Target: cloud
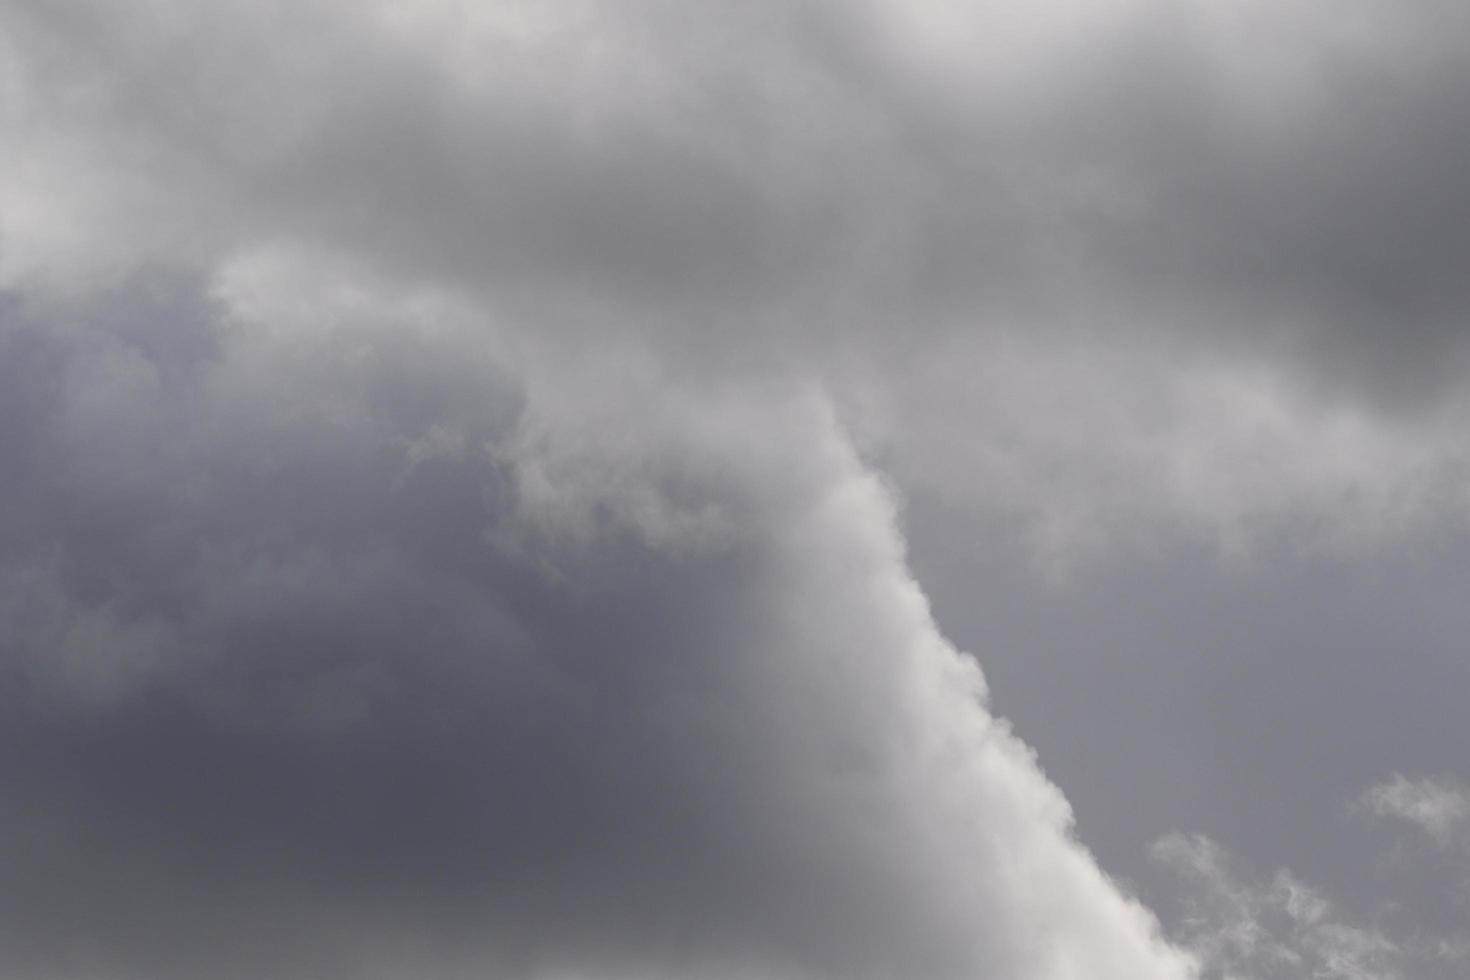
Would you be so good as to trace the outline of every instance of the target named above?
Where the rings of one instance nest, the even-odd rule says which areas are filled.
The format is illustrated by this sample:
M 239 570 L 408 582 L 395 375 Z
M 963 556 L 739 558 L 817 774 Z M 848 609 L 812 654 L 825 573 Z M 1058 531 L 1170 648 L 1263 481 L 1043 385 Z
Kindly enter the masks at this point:
M 1383 980 L 1424 974 L 1403 972 L 1415 963 L 1416 951 L 1404 948 L 1376 928 L 1346 922 L 1326 897 L 1285 870 L 1278 871 L 1268 882 L 1243 882 L 1230 870 L 1228 858 L 1219 845 L 1203 835 L 1170 834 L 1154 844 L 1153 857 L 1186 879 L 1190 888 L 1183 917 L 1186 944 L 1198 953 L 1205 966 L 1205 976 L 1225 980 L 1270 980 L 1308 976 L 1334 980 Z
M 60 290 L 125 275 L 140 260 L 203 270 L 267 249 L 345 252 L 381 278 L 458 289 L 484 308 L 570 342 L 653 348 L 685 372 L 814 372 L 826 378 L 849 421 L 867 412 L 864 448 L 887 458 L 900 479 L 1020 513 L 1035 529 L 1041 557 L 1064 562 L 1104 541 L 1148 540 L 1160 525 L 1237 550 L 1285 538 L 1312 549 L 1354 550 L 1464 519 L 1464 303 L 1463 145 L 1452 122 L 1465 68 L 1451 46 L 1464 18 L 1453 4 L 1158 4 L 767 4 L 679 13 L 657 4 L 511 4 L 476 12 L 458 3 L 370 4 L 156 4 L 145 17 L 108 3 L 8 4 L 5 38 L 13 52 L 6 142 L 23 148 L 0 173 L 1 280 Z
M 67 325 L 14 303 L 3 326 L 8 471 L 0 607 L 6 640 L 5 738 L 4 967 L 11 976 L 508 976 L 1066 977 L 1094 969 L 1140 977 L 1188 977 L 1189 961 L 1160 940 L 1154 919 L 1108 880 L 1072 836 L 1070 809 L 1025 748 L 987 708 L 979 669 L 941 638 L 905 565 L 889 489 L 858 460 L 820 391 L 798 383 L 695 393 L 651 364 L 591 365 L 502 354 L 496 328 L 433 293 L 400 295 L 296 263 L 222 273 L 211 293 L 186 280 L 112 291 Z
M 1388 780 L 1370 787 L 1356 802 L 1357 808 L 1377 818 L 1401 821 L 1420 830 L 1440 845 L 1446 845 L 1457 839 L 1470 822 L 1470 793 L 1452 777 L 1443 778 L 1425 777 L 1411 779 L 1396 773 Z
M 953 4 L 754 3 L 720 11 L 656 4 L 153 3 L 12 0 L 0 13 L 0 215 L 0 696 L 5 700 L 4 969 L 13 976 L 455 976 L 1188 978 L 1195 967 L 1075 841 L 1068 803 L 988 703 L 979 669 L 942 639 L 906 566 L 894 480 L 1022 514 L 1046 559 L 1163 526 L 1230 546 L 1304 527 L 1301 539 L 1376 543 L 1463 514 L 1462 197 L 1453 6 L 1322 5 L 1002 4 L 983 17 Z M 982 38 L 995 58 L 960 56 Z
M 1382 863 L 1372 891 L 1352 896 L 1356 901 L 1350 910 L 1285 867 L 1268 877 L 1252 876 L 1231 853 L 1206 835 L 1173 832 L 1157 840 L 1150 849 L 1153 860 L 1173 875 L 1173 886 L 1166 889 L 1176 939 L 1199 958 L 1203 977 L 1231 980 L 1273 980 L 1305 976 L 1351 980 L 1428 979 L 1463 975 L 1470 952 L 1463 927 L 1463 893 L 1441 890 L 1401 859 Z M 1437 843 L 1436 870 L 1463 875 L 1465 852 L 1446 846 L 1462 842 L 1465 799 L 1456 781 L 1450 777 L 1409 779 L 1399 774 L 1372 786 L 1350 802 L 1347 809 L 1407 825 Z M 1355 857 L 1365 862 L 1371 855 L 1363 848 Z
M 967 337 L 940 343 L 907 364 L 913 380 L 892 385 L 863 372 L 846 387 L 859 437 L 906 483 L 937 494 L 961 512 L 1008 515 L 1023 522 L 1039 565 L 1056 572 L 1120 550 L 1146 553 L 1201 540 L 1233 559 L 1279 549 L 1334 556 L 1371 554 L 1464 522 L 1467 452 L 1454 420 L 1460 401 L 1409 423 L 1384 416 L 1356 401 L 1315 399 L 1279 366 L 1249 365 L 1124 344 L 1007 338 L 981 343 Z

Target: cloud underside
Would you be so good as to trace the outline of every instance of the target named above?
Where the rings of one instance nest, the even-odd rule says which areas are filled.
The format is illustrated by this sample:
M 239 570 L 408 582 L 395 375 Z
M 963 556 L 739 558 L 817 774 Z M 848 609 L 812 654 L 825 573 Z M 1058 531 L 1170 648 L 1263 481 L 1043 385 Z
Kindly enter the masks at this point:
M 933 978 L 1185 980 L 1197 969 L 1074 840 L 1068 803 L 988 703 L 979 667 L 941 637 L 906 566 L 892 479 L 1016 516 L 1046 563 L 1161 533 L 1245 548 L 1263 539 L 1352 548 L 1460 518 L 1464 219 L 1458 131 L 1442 127 L 1462 64 L 1445 40 L 1464 15 L 1431 3 L 1417 20 L 1379 3 L 1164 8 L 1150 3 L 1004 5 L 982 17 L 949 4 L 751 4 L 720 12 L 653 4 L 93 3 L 12 1 L 0 6 L 0 143 L 0 306 L 0 969 L 15 977 Z
M 1467 251 L 1462 112 L 1464 12 L 1451 3 L 1164 4 L 1149 0 L 989 5 L 800 2 L 678 12 L 659 4 L 508 3 L 481 10 L 447 0 L 414 4 L 154 4 L 143 14 L 106 3 L 13 3 L 6 18 L 8 142 L 25 149 L 0 164 L 4 281 L 63 292 L 118 280 L 143 263 L 215 277 L 222 266 L 298 259 L 301 249 L 349 259 L 378 282 L 453 290 L 489 317 L 567 344 L 654 350 L 686 372 L 720 376 L 790 370 L 821 374 L 854 437 L 906 481 L 1016 514 L 1032 528 L 1040 558 L 1065 565 L 1096 547 L 1180 534 L 1243 549 L 1282 539 L 1336 550 L 1369 547 L 1465 511 L 1463 260 Z
M 1107 971 L 1143 977 L 1182 977 L 1185 961 L 1155 939 L 1153 919 L 1118 893 L 1071 837 L 1068 807 L 1005 725 L 987 713 L 979 670 L 941 639 L 905 566 L 888 490 L 860 464 L 824 400 L 805 386 L 769 391 L 759 405 L 656 383 L 628 407 L 584 394 L 593 377 L 512 371 L 485 357 L 478 324 L 456 329 L 452 316 L 368 323 L 313 305 L 336 326 L 208 318 L 207 304 L 168 290 L 149 307 L 104 303 L 111 323 L 41 328 L 15 313 L 4 333 L 5 442 L 20 464 L 6 482 L 3 611 L 6 633 L 5 970 L 15 976 L 800 976 L 1065 977 Z

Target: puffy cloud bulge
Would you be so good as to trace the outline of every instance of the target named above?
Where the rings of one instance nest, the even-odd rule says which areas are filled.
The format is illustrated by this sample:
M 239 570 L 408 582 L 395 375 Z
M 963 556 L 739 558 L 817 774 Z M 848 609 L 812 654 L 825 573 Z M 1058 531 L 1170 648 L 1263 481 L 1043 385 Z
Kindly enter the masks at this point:
M 639 398 L 576 394 L 609 381 L 604 365 L 566 384 L 543 419 L 536 389 L 486 358 L 477 322 L 458 329 L 443 311 L 420 324 L 382 298 L 344 310 L 330 302 L 271 320 L 188 325 L 174 318 L 206 307 L 166 290 L 159 306 L 109 311 L 72 329 L 11 321 L 7 334 L 8 441 L 20 462 L 7 484 L 6 565 L 6 970 L 16 976 L 897 976 L 1187 975 L 1185 960 L 1157 942 L 1151 917 L 1118 893 L 1069 835 L 1069 809 L 1004 723 L 986 714 L 979 670 L 943 641 L 904 565 L 887 488 L 857 460 L 823 399 L 804 389 L 716 395 L 636 376 L 615 379 Z
M 1048 555 L 1159 525 L 1232 543 L 1288 525 L 1314 540 L 1367 540 L 1464 507 L 1458 487 L 1464 193 L 1454 6 L 1308 3 L 788 4 L 128 3 L 5 0 L 0 13 L 0 435 L 0 660 L 5 721 L 0 961 L 13 977 L 313 976 L 1185 978 L 1196 969 L 1073 840 L 1067 802 L 987 703 L 978 667 L 941 638 L 905 562 L 892 480 L 1019 512 Z

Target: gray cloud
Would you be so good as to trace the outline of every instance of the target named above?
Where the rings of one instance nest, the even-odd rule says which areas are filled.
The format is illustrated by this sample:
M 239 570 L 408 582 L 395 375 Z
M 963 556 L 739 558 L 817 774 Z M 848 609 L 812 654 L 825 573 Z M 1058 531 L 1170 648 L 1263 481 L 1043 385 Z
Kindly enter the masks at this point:
M 1190 977 L 1193 967 L 1073 840 L 1069 806 L 986 703 L 979 671 L 941 638 L 906 564 L 892 485 L 943 496 L 981 521 L 1017 514 L 1034 560 L 1060 571 L 1121 541 L 1206 541 L 1235 555 L 1275 542 L 1356 554 L 1463 521 L 1463 232 L 1457 11 L 1449 4 L 1167 6 L 1151 2 L 1027 5 L 756 3 L 733 10 L 569 4 L 120 4 L 13 0 L 0 6 L 0 139 L 19 150 L 0 159 L 0 632 L 7 722 L 6 970 L 21 976 L 397 976 Z
M 1305 1 L 1182 10 L 1144 3 L 966 12 L 929 2 L 866 19 L 816 3 L 681 15 L 650 4 L 615 16 L 594 4 L 456 14 L 453 5 L 427 4 L 411 15 L 380 7 L 346 19 L 329 2 L 278 9 L 220 3 L 207 15 L 165 7 L 145 18 L 102 4 L 11 4 L 12 38 L 41 69 L 15 100 L 46 123 L 20 129 L 35 152 L 99 182 L 97 208 L 162 203 L 146 213 L 158 247 L 197 249 L 204 212 L 227 219 L 211 238 L 226 248 L 240 231 L 344 241 L 397 271 L 467 281 L 496 297 L 565 295 L 569 279 L 605 313 L 610 302 L 656 317 L 738 315 L 743 343 L 767 329 L 786 344 L 797 311 L 807 335 L 842 316 L 835 329 L 990 329 L 1019 317 L 1053 332 L 1068 324 L 1185 337 L 1205 332 L 1216 347 L 1299 351 L 1312 372 L 1414 395 L 1458 337 L 1460 221 L 1455 176 L 1464 157 L 1453 123 L 1459 64 L 1451 41 L 1463 17 L 1449 4 L 1336 6 Z M 997 57 L 959 65 L 906 41 L 933 21 Z M 161 197 L 114 164 L 136 164 L 196 192 Z M 104 170 L 74 157 L 76 140 L 114 155 Z M 1080 31 L 1077 44 L 1028 20 L 1046 17 Z M 12 176 L 15 192 L 45 188 L 46 174 Z M 1009 25 L 1008 54 L 986 38 Z M 700 345 L 725 346 L 706 328 Z
M 1462 976 L 1470 950 L 1459 915 L 1442 918 L 1418 904 L 1426 897 L 1421 893 L 1396 896 L 1356 913 L 1343 908 L 1326 893 L 1284 867 L 1265 877 L 1242 870 L 1240 860 L 1207 836 L 1172 833 L 1157 840 L 1150 849 L 1153 859 L 1176 876 L 1171 898 L 1178 903 L 1181 938 L 1199 956 L 1205 977 L 1269 980 L 1305 976 L 1351 980 L 1419 979 Z M 1384 787 L 1400 785 L 1396 779 L 1368 789 L 1366 799 L 1382 799 Z
M 857 462 L 819 396 L 778 385 L 758 408 L 741 397 L 691 397 L 672 382 L 636 406 L 585 388 L 580 367 L 513 371 L 490 354 L 482 328 L 442 314 L 416 323 L 386 300 L 334 302 L 335 284 L 320 284 L 308 317 L 255 322 L 222 310 L 188 283 L 114 292 L 65 329 L 14 306 L 3 329 L 13 459 L 0 597 L 6 640 L 6 904 L 5 969 L 18 976 L 456 976 L 476 971 L 505 976 L 1064 976 L 1083 961 L 1135 976 L 1185 977 L 1188 961 L 1158 940 L 1152 918 L 1113 887 L 1071 837 L 1069 808 L 1005 725 L 987 714 L 979 672 L 939 637 L 905 569 L 885 488 Z
M 470 14 L 450 4 L 371 8 L 347 18 L 332 4 L 214 5 L 209 16 L 165 6 L 142 18 L 105 4 L 8 5 L 19 73 L 13 138 L 28 151 L 7 173 L 8 276 L 20 282 L 106 274 L 138 258 L 205 267 L 285 248 L 349 253 L 380 277 L 457 288 L 491 310 L 576 342 L 651 344 L 683 369 L 723 375 L 735 366 L 820 373 L 902 479 L 1028 512 L 1049 562 L 1114 524 L 1129 539 L 1162 521 L 1236 546 L 1309 526 L 1307 545 L 1355 546 L 1463 511 L 1465 448 L 1456 420 L 1463 414 L 1461 146 L 1456 137 L 1462 15 L 1450 4 L 1357 4 L 1350 14 L 1318 0 L 1191 8 L 1123 1 L 967 11 L 951 4 L 747 5 L 740 12 L 512 5 Z
M 1405 975 L 1401 970 L 1413 960 L 1413 954 L 1373 927 L 1346 923 L 1322 894 L 1284 870 L 1277 872 L 1268 883 L 1241 882 L 1228 867 L 1227 856 L 1209 838 L 1171 835 L 1156 842 L 1154 856 L 1189 878 L 1194 886 L 1190 910 L 1185 917 L 1191 940 L 1205 962 L 1208 977 L 1247 977 L 1253 980 L 1307 976 L 1345 980 L 1391 980 Z
M 1401 821 L 1419 829 L 1441 845 L 1449 844 L 1461 835 L 1470 821 L 1470 794 L 1454 779 L 1426 777 L 1411 779 L 1397 773 L 1391 778 L 1367 789 L 1357 802 L 1358 808 L 1377 818 Z

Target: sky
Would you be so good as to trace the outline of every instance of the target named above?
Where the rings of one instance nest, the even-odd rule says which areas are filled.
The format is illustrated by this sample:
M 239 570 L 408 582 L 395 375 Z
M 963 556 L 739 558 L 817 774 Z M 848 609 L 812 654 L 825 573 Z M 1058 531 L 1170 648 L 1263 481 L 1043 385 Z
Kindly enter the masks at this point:
M 647 0 L 0 0 L 0 888 L 0 975 L 30 980 L 1446 980 L 1470 970 L 1470 606 L 1470 284 L 1470 10 L 1447 0 L 763 0 L 727 5 Z

